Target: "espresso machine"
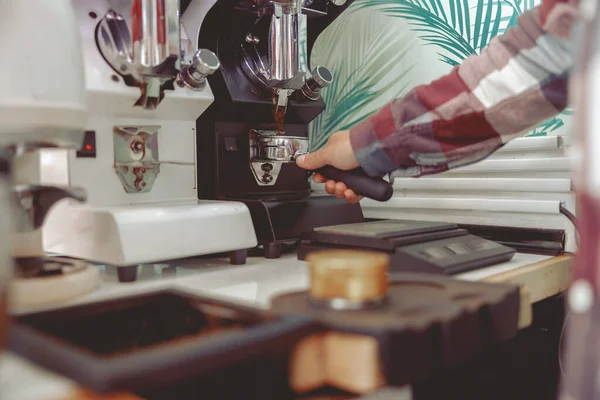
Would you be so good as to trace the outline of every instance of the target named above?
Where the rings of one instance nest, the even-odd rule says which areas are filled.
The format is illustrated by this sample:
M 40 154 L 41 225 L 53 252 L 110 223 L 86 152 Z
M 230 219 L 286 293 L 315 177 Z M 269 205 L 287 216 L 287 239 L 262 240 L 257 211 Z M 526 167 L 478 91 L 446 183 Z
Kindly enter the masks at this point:
M 197 120 L 198 172 L 198 194 L 201 199 L 235 200 L 245 203 L 250 211 L 257 238 L 267 258 L 279 258 L 283 243 L 296 241 L 302 233 L 319 226 L 363 222 L 363 216 L 360 205 L 351 205 L 336 197 L 311 195 L 308 173 L 295 164 L 295 158 L 309 151 L 307 132 L 309 123 L 326 108 L 320 93 L 332 82 L 333 74 L 324 66 L 314 66 L 310 69 L 310 52 L 317 37 L 329 25 L 351 4 L 352 0 L 315 0 L 311 1 L 289 0 L 217 0 L 212 7 L 199 8 L 193 18 L 202 22 L 197 47 L 212 50 L 221 61 L 221 68 L 208 78 L 216 100 Z M 319 172 L 330 178 L 343 181 L 358 193 L 384 202 L 391 197 L 392 187 L 381 178 L 370 178 L 362 170 L 340 171 L 329 166 Z
M 2 177 L 0 192 L 0 225 L 3 229 L 2 262 L 0 269 L 0 282 L 8 282 L 6 292 L 0 283 L 0 293 L 3 303 L 5 293 L 12 308 L 46 305 L 70 299 L 87 293 L 95 289 L 99 278 L 97 269 L 85 262 L 59 257 L 48 257 L 43 249 L 42 228 L 46 217 L 64 198 L 83 203 L 86 199 L 86 193 L 82 188 L 65 185 L 42 184 L 43 169 L 40 163 L 40 152 L 44 149 L 61 149 L 78 148 L 82 143 L 87 115 L 87 109 L 82 56 L 72 6 L 69 0 L 38 0 L 33 3 L 11 0 L 2 0 L 0 4 L 0 30 L 0 50 L 7 55 L 0 62 L 0 169 Z
M 85 80 L 90 113 L 82 146 L 75 151 L 47 150 L 41 156 L 46 182 L 82 187 L 87 193 L 87 203 L 68 202 L 59 206 L 49 217 L 44 229 L 44 250 L 75 258 L 116 266 L 121 281 L 136 280 L 137 265 L 194 256 L 229 252 L 233 264 L 245 264 L 247 249 L 257 245 L 249 210 L 243 203 L 230 201 L 198 200 L 196 153 L 196 120 L 215 99 L 206 78 L 220 68 L 220 62 L 213 52 L 196 46 L 200 22 L 186 17 L 188 12 L 205 6 L 205 0 L 194 1 L 182 8 L 178 0 L 73 0 L 84 58 Z

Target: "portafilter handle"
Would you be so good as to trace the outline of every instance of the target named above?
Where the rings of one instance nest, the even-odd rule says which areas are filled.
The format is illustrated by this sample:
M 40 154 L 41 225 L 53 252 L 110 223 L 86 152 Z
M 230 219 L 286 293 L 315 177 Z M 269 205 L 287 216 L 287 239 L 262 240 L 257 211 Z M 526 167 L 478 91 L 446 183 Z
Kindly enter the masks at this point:
M 359 167 L 352 170 L 341 170 L 332 166 L 328 165 L 310 172 L 316 172 L 331 180 L 338 182 L 343 182 L 346 186 L 357 194 L 377 201 L 384 202 L 389 200 L 393 195 L 393 185 L 380 177 L 370 177 L 363 169 Z M 303 150 L 299 150 L 290 157 L 290 162 L 295 162 L 298 157 L 307 153 Z
M 379 177 L 372 177 L 366 174 L 361 167 L 347 171 L 341 170 L 331 166 L 325 166 L 314 171 L 329 179 L 339 182 L 343 182 L 346 186 L 357 194 L 377 201 L 384 202 L 390 199 L 393 194 L 393 188 L 392 184 Z

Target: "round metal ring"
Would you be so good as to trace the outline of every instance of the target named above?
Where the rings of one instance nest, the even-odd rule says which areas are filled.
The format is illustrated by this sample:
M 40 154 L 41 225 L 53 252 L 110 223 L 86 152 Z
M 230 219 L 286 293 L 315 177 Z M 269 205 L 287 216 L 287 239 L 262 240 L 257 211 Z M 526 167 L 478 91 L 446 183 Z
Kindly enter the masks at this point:
M 371 300 L 364 301 L 356 300 L 350 300 L 342 298 L 319 299 L 309 296 L 309 300 L 312 305 L 318 308 L 325 308 L 338 311 L 352 311 L 373 309 L 378 308 L 384 305 L 386 300 L 386 296 L 377 297 Z

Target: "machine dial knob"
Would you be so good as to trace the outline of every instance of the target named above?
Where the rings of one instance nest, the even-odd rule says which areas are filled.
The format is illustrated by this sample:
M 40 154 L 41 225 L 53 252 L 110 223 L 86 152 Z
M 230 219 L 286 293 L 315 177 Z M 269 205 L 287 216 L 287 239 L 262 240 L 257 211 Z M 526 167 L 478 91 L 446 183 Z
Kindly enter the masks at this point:
M 334 309 L 362 309 L 380 306 L 384 301 L 387 292 L 388 282 L 387 276 L 389 265 L 389 258 L 387 254 L 369 251 L 347 250 L 316 251 L 306 256 L 309 264 L 310 286 L 309 290 L 311 301 L 315 306 L 326 307 Z
M 180 74 L 181 78 L 185 85 L 194 90 L 203 90 L 206 85 L 206 77 L 213 74 L 215 72 L 220 68 L 220 62 L 217 56 L 212 51 L 205 49 L 200 49 L 193 56 L 191 64 L 183 67 Z
M 212 74 L 217 71 L 220 67 L 220 62 L 215 53 L 207 49 L 199 49 L 195 54 L 192 60 L 192 65 L 195 74 L 199 74 L 205 77 Z
M 312 70 L 311 75 L 306 81 L 302 88 L 302 92 L 308 99 L 313 100 L 317 100 L 320 96 L 320 90 L 326 87 L 332 83 L 333 77 L 331 72 L 326 68 L 321 66 L 317 66 L 316 68 Z

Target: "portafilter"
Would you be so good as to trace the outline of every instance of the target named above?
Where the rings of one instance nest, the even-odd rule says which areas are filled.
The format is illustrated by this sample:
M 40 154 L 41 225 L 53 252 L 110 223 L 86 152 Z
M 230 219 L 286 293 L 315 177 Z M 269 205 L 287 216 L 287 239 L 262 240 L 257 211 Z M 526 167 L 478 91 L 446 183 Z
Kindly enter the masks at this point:
M 270 131 L 252 131 L 254 138 L 251 153 L 251 162 L 258 162 L 287 163 L 295 163 L 297 158 L 302 155 L 309 153 L 309 142 L 307 137 L 286 136 L 284 132 Z M 360 167 L 352 170 L 345 171 L 328 165 L 311 172 L 318 173 L 329 179 L 339 182 L 343 182 L 346 186 L 357 194 L 374 200 L 384 202 L 390 199 L 393 194 L 393 185 L 380 177 L 372 177 L 366 174 L 364 170 Z

